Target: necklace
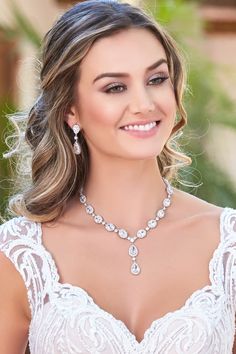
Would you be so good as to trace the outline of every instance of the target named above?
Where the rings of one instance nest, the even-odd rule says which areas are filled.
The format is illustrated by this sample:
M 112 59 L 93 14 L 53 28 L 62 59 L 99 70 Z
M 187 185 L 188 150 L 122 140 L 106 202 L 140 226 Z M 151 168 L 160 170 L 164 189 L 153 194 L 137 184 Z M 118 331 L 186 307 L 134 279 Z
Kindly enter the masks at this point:
M 136 233 L 136 235 L 131 237 L 125 229 L 116 227 L 113 223 L 107 222 L 104 219 L 101 215 L 95 213 L 95 209 L 92 205 L 87 203 L 87 198 L 83 193 L 81 189 L 80 194 L 80 203 L 85 207 L 86 213 L 92 217 L 95 223 L 103 225 L 105 229 L 109 232 L 113 232 L 117 234 L 120 238 L 128 240 L 131 244 L 128 249 L 128 253 L 132 260 L 131 266 L 130 270 L 133 275 L 137 275 L 141 273 L 141 269 L 136 260 L 137 255 L 138 257 L 139 250 L 135 244 L 136 239 L 142 239 L 147 236 L 148 232 L 152 229 L 156 228 L 160 219 L 164 218 L 166 213 L 166 209 L 171 205 L 171 200 L 173 192 L 173 188 L 167 180 L 163 178 L 166 187 L 166 191 L 167 197 L 163 200 L 162 204 L 162 208 L 157 211 L 154 218 L 149 220 L 146 225 L 143 229 L 139 229 Z

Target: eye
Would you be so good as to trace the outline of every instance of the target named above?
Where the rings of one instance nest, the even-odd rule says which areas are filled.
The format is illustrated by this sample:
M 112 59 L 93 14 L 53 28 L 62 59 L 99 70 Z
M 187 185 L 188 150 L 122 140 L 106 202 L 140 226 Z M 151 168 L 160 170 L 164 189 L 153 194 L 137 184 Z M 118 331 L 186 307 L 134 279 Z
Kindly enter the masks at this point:
M 153 77 L 153 78 L 149 80 L 149 84 L 154 85 L 159 85 L 161 84 L 169 78 L 169 76 L 165 76 L 167 75 L 163 76 L 159 76 Z
M 105 93 L 120 93 L 126 90 L 126 86 L 121 84 L 115 83 L 110 85 L 105 89 Z

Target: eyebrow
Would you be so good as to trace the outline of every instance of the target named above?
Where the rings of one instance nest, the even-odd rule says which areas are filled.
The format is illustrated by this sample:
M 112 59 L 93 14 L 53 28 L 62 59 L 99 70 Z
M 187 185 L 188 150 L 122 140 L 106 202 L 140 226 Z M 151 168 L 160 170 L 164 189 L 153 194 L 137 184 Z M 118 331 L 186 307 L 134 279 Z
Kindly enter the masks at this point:
M 127 77 L 130 75 L 126 73 L 109 72 L 107 73 L 103 73 L 97 76 L 93 81 L 93 83 L 94 83 L 100 79 L 104 78 L 105 77 Z M 162 64 L 165 63 L 168 65 L 168 63 L 166 59 L 162 58 L 147 68 L 146 71 L 150 71 L 157 68 L 158 67 Z

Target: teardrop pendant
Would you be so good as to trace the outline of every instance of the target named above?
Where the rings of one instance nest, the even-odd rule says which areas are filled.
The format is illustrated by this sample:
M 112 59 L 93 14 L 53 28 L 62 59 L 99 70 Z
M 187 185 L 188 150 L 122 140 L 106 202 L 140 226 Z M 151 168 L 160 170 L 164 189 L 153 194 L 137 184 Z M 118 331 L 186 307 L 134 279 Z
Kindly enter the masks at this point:
M 80 144 L 76 141 L 73 146 L 74 152 L 76 155 L 80 155 L 81 153 L 81 149 Z
M 131 266 L 131 273 L 134 275 L 138 275 L 139 274 L 141 270 L 138 264 L 134 261 Z
M 130 251 L 128 251 L 130 256 L 132 257 L 136 257 L 138 254 L 138 249 L 133 243 L 131 246 L 130 244 L 129 250 Z

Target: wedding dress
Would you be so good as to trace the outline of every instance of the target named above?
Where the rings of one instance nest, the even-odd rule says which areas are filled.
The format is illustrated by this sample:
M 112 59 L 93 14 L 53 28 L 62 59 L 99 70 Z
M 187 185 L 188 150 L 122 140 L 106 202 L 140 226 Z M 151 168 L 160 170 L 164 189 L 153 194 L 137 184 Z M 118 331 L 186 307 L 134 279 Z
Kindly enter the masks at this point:
M 169 313 L 154 321 L 146 331 L 143 340 L 139 343 L 122 321 L 118 320 L 97 305 L 85 290 L 79 287 L 61 283 L 55 263 L 51 254 L 47 251 L 42 243 L 42 231 L 40 223 L 33 222 L 23 217 L 15 218 L 0 226 L 0 249 L 11 261 L 22 276 L 26 286 L 32 315 L 29 332 L 29 341 L 31 354 L 135 354 L 231 354 L 234 339 L 235 329 L 236 283 L 236 211 L 226 207 L 221 213 L 220 220 L 220 231 L 221 239 L 209 265 L 209 275 L 211 284 L 195 291 L 181 308 Z

